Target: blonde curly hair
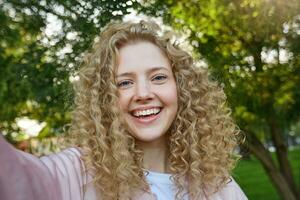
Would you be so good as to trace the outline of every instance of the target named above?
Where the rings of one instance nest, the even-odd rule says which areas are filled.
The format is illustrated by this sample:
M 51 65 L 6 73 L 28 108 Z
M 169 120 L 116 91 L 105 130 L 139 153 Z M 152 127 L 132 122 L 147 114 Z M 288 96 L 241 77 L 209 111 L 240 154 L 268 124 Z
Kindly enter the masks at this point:
M 172 174 L 172 179 L 178 188 L 176 199 L 182 198 L 186 190 L 190 199 L 198 199 L 200 195 L 207 194 L 211 191 L 216 192 L 230 180 L 230 172 L 234 165 L 237 158 L 233 155 L 233 151 L 237 144 L 238 129 L 230 116 L 230 111 L 226 106 L 226 98 L 224 93 L 217 83 L 209 79 L 207 71 L 194 65 L 192 57 L 172 42 L 168 36 L 159 36 L 159 26 L 153 22 L 142 21 L 138 23 L 122 22 L 109 24 L 102 32 L 93 45 L 92 50 L 85 56 L 82 67 L 79 73 L 79 80 L 75 86 L 75 108 L 72 114 L 72 121 L 68 133 L 68 140 L 83 150 L 82 158 L 88 171 L 93 171 L 93 183 L 103 199 L 111 200 L 122 199 L 130 199 L 135 191 L 149 192 L 149 187 L 146 181 L 142 166 L 143 152 L 138 149 L 134 139 L 127 130 L 121 115 L 118 103 L 118 91 L 115 80 L 118 54 L 119 49 L 130 42 L 148 41 L 158 46 L 166 55 L 170 61 L 177 85 L 178 95 L 178 113 L 170 129 L 169 144 L 169 158 Z

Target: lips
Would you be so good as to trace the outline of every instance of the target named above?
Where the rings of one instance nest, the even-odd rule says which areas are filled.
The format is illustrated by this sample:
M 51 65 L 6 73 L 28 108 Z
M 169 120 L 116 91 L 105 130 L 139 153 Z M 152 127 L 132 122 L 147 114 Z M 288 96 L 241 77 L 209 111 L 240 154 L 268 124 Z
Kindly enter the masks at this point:
M 131 115 L 137 123 L 140 123 L 146 125 L 153 122 L 154 121 L 160 117 L 161 111 L 164 109 L 161 107 L 150 107 L 152 108 L 142 109 L 136 109 L 130 112 Z
M 161 108 L 153 108 L 149 109 L 139 110 L 134 110 L 132 113 L 133 116 L 138 117 L 145 117 L 150 115 L 154 115 L 158 114 L 161 110 Z
M 146 107 L 134 109 L 129 112 L 132 116 L 137 117 L 141 117 L 153 114 L 158 114 L 162 109 L 162 107 L 156 106 L 155 107 L 153 106 L 151 107 Z

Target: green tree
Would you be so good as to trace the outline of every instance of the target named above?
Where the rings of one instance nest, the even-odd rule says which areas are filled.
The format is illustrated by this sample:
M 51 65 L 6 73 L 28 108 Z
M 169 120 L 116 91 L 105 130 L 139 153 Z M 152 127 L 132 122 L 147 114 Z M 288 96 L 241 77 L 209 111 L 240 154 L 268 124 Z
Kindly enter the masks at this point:
M 83 53 L 87 50 L 102 27 L 112 20 L 121 20 L 123 16 L 127 14 L 140 4 L 135 1 L 122 0 L 114 1 L 71 1 L 49 0 L 36 1 L 34 0 L 4 0 L 0 2 L 0 115 L 0 130 L 7 133 L 7 138 L 13 140 L 12 133 L 18 132 L 18 128 L 15 123 L 16 119 L 24 116 L 41 121 L 47 122 L 47 126 L 42 131 L 40 135 L 45 136 L 61 132 L 62 127 L 69 122 L 70 116 L 69 112 L 72 105 L 72 89 L 70 77 L 75 76 Z M 46 32 L 50 32 L 49 23 L 53 30 L 58 28 L 58 31 L 51 34 Z
M 259 159 L 282 199 L 289 200 L 300 199 L 300 194 L 295 182 L 287 155 L 286 133 L 290 126 L 299 119 L 300 97 L 300 9 L 300 2 L 295 0 L 287 1 L 274 0 L 270 1 L 248 0 L 200 0 L 196 1 L 180 0 L 163 0 L 159 1 L 148 1 L 140 12 L 162 17 L 166 23 L 180 31 L 184 31 L 194 49 L 207 64 L 214 77 L 223 84 L 234 116 L 241 129 L 246 133 L 247 148 Z M 276 149 L 276 160 L 274 162 L 264 142 L 271 140 Z

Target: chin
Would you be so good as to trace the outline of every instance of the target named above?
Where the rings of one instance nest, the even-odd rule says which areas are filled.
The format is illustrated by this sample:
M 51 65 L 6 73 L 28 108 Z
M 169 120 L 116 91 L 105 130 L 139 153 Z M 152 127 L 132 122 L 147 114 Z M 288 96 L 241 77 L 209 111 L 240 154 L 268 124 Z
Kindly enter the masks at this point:
M 138 132 L 138 134 L 136 134 L 135 130 L 132 135 L 134 138 L 140 142 L 149 143 L 156 142 L 162 140 L 166 139 L 165 138 L 165 135 L 167 135 L 163 132 L 159 132 L 159 134 L 153 134 L 153 132 L 157 132 L 156 133 L 159 131 L 152 130 L 151 132 Z

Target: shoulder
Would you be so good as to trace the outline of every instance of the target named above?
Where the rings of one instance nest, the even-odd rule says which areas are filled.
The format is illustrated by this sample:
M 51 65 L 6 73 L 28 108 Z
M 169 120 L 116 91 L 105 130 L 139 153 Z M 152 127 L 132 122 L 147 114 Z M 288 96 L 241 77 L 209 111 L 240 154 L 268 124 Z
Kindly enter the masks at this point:
M 216 193 L 212 195 L 213 198 L 211 199 L 216 200 L 246 200 L 248 199 L 244 193 L 234 179 L 231 177 L 227 184 Z
M 86 182 L 86 174 L 84 164 L 82 160 L 81 159 L 81 155 L 82 155 L 79 149 L 75 148 L 68 148 L 58 153 L 56 153 L 41 157 L 40 159 L 45 166 L 46 166 L 53 176 L 56 176 L 70 178 L 76 178 L 76 181 L 80 181 L 80 185 L 84 185 Z
M 79 171 L 81 170 L 83 164 L 80 158 L 81 156 L 81 154 L 79 150 L 75 148 L 69 148 L 57 153 L 44 156 L 39 159 L 47 166 L 50 171 L 53 171 L 54 168 L 56 168 L 64 175 L 66 175 L 66 169 L 74 168 L 74 170 Z
M 84 165 L 83 161 L 81 159 L 81 153 L 79 149 L 75 148 L 68 148 L 58 153 L 54 154 L 47 155 L 40 158 L 41 162 L 45 165 L 48 170 L 57 182 L 61 190 L 64 199 L 83 199 L 84 187 L 88 181 L 88 177 Z

